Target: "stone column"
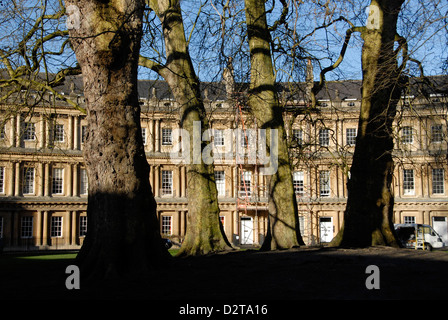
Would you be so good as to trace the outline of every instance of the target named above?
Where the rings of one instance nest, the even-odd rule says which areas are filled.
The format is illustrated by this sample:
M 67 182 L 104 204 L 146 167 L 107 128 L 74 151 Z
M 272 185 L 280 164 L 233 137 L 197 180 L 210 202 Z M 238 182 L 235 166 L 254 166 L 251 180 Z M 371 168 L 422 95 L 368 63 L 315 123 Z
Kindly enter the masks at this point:
M 79 167 L 79 163 L 75 163 L 74 165 L 73 163 L 72 180 L 72 196 L 74 197 L 78 197 L 80 196 L 79 191 L 79 183 L 78 185 L 79 179 L 79 171 L 80 173 Z
M 45 177 L 45 168 L 44 163 L 40 162 L 39 165 L 39 173 L 40 171 L 39 179 L 39 183 L 37 187 L 37 194 L 40 198 L 41 197 L 44 195 Z
M 160 120 L 155 120 L 155 144 L 154 148 L 155 152 L 160 152 Z
M 44 181 L 44 196 L 46 197 L 50 196 L 50 189 L 51 185 L 50 180 L 50 171 L 51 167 L 49 162 L 45 162 L 45 166 Z
M 63 190 L 65 194 L 65 196 L 70 197 L 72 197 L 73 193 L 73 180 L 72 165 L 73 164 L 69 163 L 65 166 L 64 173 L 64 185 Z
M 66 211 L 63 215 L 63 219 L 62 224 L 63 222 L 62 228 L 63 244 L 65 245 L 69 245 L 71 240 L 71 232 L 70 232 L 72 224 L 71 215 L 71 211 Z
M 73 140 L 73 145 L 75 150 L 79 150 L 80 148 L 80 139 L 79 135 L 80 129 L 80 120 L 79 116 L 74 116 L 74 121 Z
M 42 211 L 38 211 L 37 213 L 36 226 L 36 244 L 37 246 L 41 246 L 42 244 Z
M 186 166 L 181 166 L 180 169 L 180 197 L 184 198 L 185 196 L 186 198 Z
M 14 189 L 14 196 L 18 197 L 21 193 L 20 186 L 20 177 L 21 173 L 20 166 L 20 162 L 18 161 L 14 163 L 14 174 L 15 178 Z
M 68 146 L 67 144 L 68 149 L 73 150 L 74 148 L 74 116 L 69 115 L 68 120 L 68 134 L 67 132 Z
M 154 176 L 154 191 L 153 189 L 154 195 L 155 197 L 159 197 L 160 193 L 160 165 L 156 165 L 155 167 L 154 165 L 154 171 L 155 169 Z
M 40 124 L 39 147 L 40 149 L 44 149 L 45 147 L 45 117 L 43 113 L 41 113 L 40 118 Z
M 42 244 L 43 246 L 47 246 L 48 244 L 48 222 L 49 216 L 48 211 L 43 211 L 42 223 Z
M 149 122 L 149 137 L 148 135 L 149 140 L 148 143 L 149 147 L 149 151 L 152 152 L 155 150 L 155 145 L 154 128 L 154 121 L 152 118 Z
M 16 128 L 15 137 L 15 145 L 16 147 L 20 147 L 21 145 L 22 136 L 21 127 L 21 116 L 22 115 L 18 114 L 15 119 L 16 123 L 15 130 Z
M 9 170 L 7 171 L 9 172 L 8 177 L 8 182 L 7 195 L 9 196 L 13 196 L 15 192 L 15 164 L 14 162 L 10 162 L 8 165 Z

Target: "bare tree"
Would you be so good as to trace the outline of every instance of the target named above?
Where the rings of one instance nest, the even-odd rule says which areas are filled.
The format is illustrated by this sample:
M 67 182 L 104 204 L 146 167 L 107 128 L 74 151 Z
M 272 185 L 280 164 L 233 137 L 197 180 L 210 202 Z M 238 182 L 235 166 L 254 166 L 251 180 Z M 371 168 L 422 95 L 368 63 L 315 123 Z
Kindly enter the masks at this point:
M 292 176 L 286 139 L 282 109 L 280 105 L 275 85 L 275 78 L 271 55 L 271 40 L 267 23 L 265 5 L 265 0 L 246 0 L 245 4 L 249 46 L 251 55 L 251 81 L 249 93 L 249 105 L 253 114 L 257 119 L 261 129 L 273 129 L 278 131 L 278 141 L 274 141 L 278 144 L 278 151 L 276 155 L 278 159 L 278 167 L 276 172 L 269 177 L 269 227 L 267 237 L 263 245 L 263 249 L 282 249 L 291 248 L 303 243 L 300 233 L 297 211 L 297 204 L 292 181 Z M 272 140 L 268 139 L 271 143 L 269 152 L 273 155 Z
M 144 151 L 140 123 L 140 112 L 137 89 L 137 70 L 142 29 L 142 18 L 145 5 L 143 0 L 126 1 L 122 0 L 111 2 L 80 0 L 65 0 L 66 8 L 74 9 L 80 20 L 69 30 L 71 43 L 82 71 L 88 126 L 88 130 L 84 148 L 84 155 L 89 181 L 88 204 L 88 233 L 77 259 L 85 278 L 98 280 L 119 277 L 146 277 L 154 267 L 167 259 L 169 254 L 162 244 L 156 213 L 156 204 L 149 182 L 149 168 Z
M 200 90 L 200 83 L 195 71 L 190 57 L 184 28 L 180 1 L 149 1 L 150 7 L 157 15 L 160 20 L 165 44 L 166 60 L 164 64 L 157 63 L 147 58 L 140 57 L 140 64 L 152 69 L 162 76 L 168 83 L 181 110 L 180 115 L 180 126 L 189 133 L 190 158 L 187 165 L 187 191 L 188 203 L 187 232 L 178 255 L 198 255 L 232 249 L 223 231 L 219 218 L 219 209 L 213 165 L 205 164 L 201 155 L 195 156 L 196 148 L 200 151 L 204 150 L 205 144 L 202 140 L 202 135 L 209 127 Z M 195 125 L 200 124 L 201 128 L 200 132 L 195 132 Z M 199 144 L 200 148 L 194 147 Z

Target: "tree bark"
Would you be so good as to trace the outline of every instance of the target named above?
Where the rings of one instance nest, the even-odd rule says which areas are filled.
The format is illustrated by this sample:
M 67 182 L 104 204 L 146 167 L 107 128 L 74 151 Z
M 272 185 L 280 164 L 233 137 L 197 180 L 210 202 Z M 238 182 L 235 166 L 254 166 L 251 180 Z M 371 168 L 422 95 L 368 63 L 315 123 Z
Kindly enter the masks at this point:
M 369 18 L 362 34 L 364 42 L 362 50 L 362 66 L 363 70 L 362 99 L 356 144 L 348 185 L 348 199 L 342 228 L 331 244 L 335 246 L 361 247 L 378 245 L 399 246 L 393 227 L 393 210 L 394 198 L 391 187 L 394 164 L 392 157 L 392 153 L 394 145 L 393 140 L 392 124 L 396 113 L 396 107 L 401 95 L 402 89 L 406 82 L 397 63 L 397 53 L 394 48 L 397 20 L 403 0 L 372 0 Z
M 297 202 L 293 186 L 291 169 L 286 140 L 286 135 L 282 113 L 275 87 L 275 79 L 270 48 L 270 35 L 267 24 L 264 0 L 245 0 L 246 15 L 251 63 L 251 80 L 249 96 L 249 105 L 261 129 L 267 129 L 267 149 L 269 153 L 270 129 L 278 130 L 278 150 L 277 154 L 278 168 L 276 172 L 269 177 L 269 226 L 267 236 L 261 248 L 266 250 L 285 249 L 296 247 L 303 243 L 300 233 Z
M 145 2 L 138 0 L 129 1 L 121 0 L 106 1 L 90 0 L 66 0 L 66 6 L 76 5 L 79 9 L 81 19 L 79 28 L 70 29 L 71 42 L 82 70 L 88 125 L 88 131 L 83 152 L 88 175 L 89 186 L 88 195 L 88 232 L 77 259 L 83 281 L 89 279 L 96 280 L 122 278 L 140 278 L 150 275 L 154 267 L 167 260 L 169 254 L 162 244 L 156 213 L 156 205 L 149 181 L 149 167 L 144 153 L 140 122 L 140 112 L 137 89 L 137 69 L 142 29 L 142 14 Z
M 213 165 L 204 163 L 202 156 L 194 157 L 196 151 L 200 149 L 201 155 L 206 143 L 202 141 L 202 133 L 209 128 L 206 118 L 206 113 L 200 91 L 200 83 L 192 64 L 185 35 L 180 5 L 180 1 L 165 0 L 161 1 L 150 1 L 150 6 L 156 13 L 161 21 L 164 35 L 166 55 L 166 65 L 156 70 L 162 75 L 169 85 L 177 102 L 181 105 L 180 127 L 186 130 L 190 137 L 190 158 L 187 165 L 187 186 L 188 208 L 186 235 L 177 256 L 196 255 L 203 255 L 231 249 L 231 246 L 226 237 L 219 219 L 219 207 Z M 201 126 L 200 137 L 194 131 L 195 123 Z M 195 150 L 195 144 L 201 146 Z

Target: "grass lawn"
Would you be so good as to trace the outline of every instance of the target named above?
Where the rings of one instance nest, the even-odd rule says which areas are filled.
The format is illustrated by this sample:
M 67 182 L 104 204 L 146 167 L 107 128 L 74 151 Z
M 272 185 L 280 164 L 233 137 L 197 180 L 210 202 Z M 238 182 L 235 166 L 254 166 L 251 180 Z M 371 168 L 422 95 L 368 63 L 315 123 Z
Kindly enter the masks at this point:
M 69 276 L 65 272 L 68 265 L 75 264 L 76 252 L 33 252 L 11 253 L 6 252 L 0 255 L 0 298 L 7 299 L 35 299 L 45 299 L 48 297 L 58 297 L 63 298 L 63 296 L 58 296 L 59 291 L 63 294 L 67 292 L 65 285 L 65 279 Z M 169 251 L 173 256 L 177 253 L 178 249 L 170 249 Z
M 446 299 L 448 260 L 448 251 L 424 252 L 420 250 L 381 248 L 352 249 L 304 248 L 281 251 L 263 252 L 256 250 L 237 250 L 231 253 L 199 257 L 175 258 L 169 266 L 156 271 L 156 276 L 147 281 L 138 282 L 113 283 L 101 288 L 89 288 L 83 285 L 81 274 L 81 290 L 67 290 L 65 283 L 69 275 L 65 273 L 67 266 L 76 264 L 76 252 L 48 252 L 6 253 L 0 256 L 0 298 L 20 300 L 53 299 L 137 299 L 174 301 L 178 300 L 205 299 L 326 299 Z M 381 273 L 381 290 L 367 290 L 366 285 L 366 266 L 377 265 Z M 169 252 L 174 256 L 178 250 L 173 249 Z

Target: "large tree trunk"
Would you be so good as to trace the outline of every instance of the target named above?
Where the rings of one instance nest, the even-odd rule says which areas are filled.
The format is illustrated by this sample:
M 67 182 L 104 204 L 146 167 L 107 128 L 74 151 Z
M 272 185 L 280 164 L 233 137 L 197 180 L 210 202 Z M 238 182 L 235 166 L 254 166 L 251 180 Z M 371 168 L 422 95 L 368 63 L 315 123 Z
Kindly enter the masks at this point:
M 303 243 L 300 233 L 298 218 L 298 211 L 296 198 L 293 187 L 292 175 L 286 140 L 282 111 L 275 88 L 275 79 L 270 50 L 270 36 L 267 25 L 264 0 L 245 0 L 246 14 L 251 62 L 251 80 L 249 98 L 249 105 L 261 129 L 267 129 L 267 151 L 270 151 L 270 129 L 278 130 L 278 152 L 277 156 L 278 162 L 278 168 L 275 173 L 270 176 L 269 183 L 269 226 L 267 236 L 263 245 L 262 249 L 285 249 L 298 246 Z
M 219 207 L 213 165 L 205 164 L 201 155 L 205 145 L 201 140 L 203 132 L 209 128 L 206 118 L 206 114 L 200 91 L 199 80 L 196 75 L 191 61 L 185 36 L 180 5 L 179 1 L 164 0 L 162 1 L 151 1 L 151 8 L 155 11 L 162 23 L 167 58 L 165 66 L 157 71 L 165 78 L 169 85 L 177 102 L 181 105 L 180 126 L 188 132 L 190 137 L 190 158 L 187 165 L 187 190 L 188 204 L 187 227 L 186 235 L 178 255 L 202 255 L 232 249 L 224 233 L 219 217 Z M 200 136 L 194 133 L 194 124 L 201 126 Z M 200 157 L 195 157 L 195 150 L 201 152 Z M 195 144 L 201 147 L 195 149 Z
M 394 231 L 392 219 L 394 198 L 392 193 L 391 186 L 394 163 L 392 157 L 393 145 L 393 136 L 392 125 L 404 83 L 397 64 L 397 58 L 394 47 L 397 19 L 403 0 L 387 0 L 377 1 L 373 0 L 371 4 L 368 23 L 362 34 L 364 42 L 362 52 L 363 81 L 362 86 L 362 100 L 356 144 L 348 187 L 348 197 L 343 226 L 341 230 L 333 241 L 331 245 L 361 247 L 375 245 L 383 245 L 398 246 Z
M 140 123 L 140 112 L 137 90 L 137 67 L 140 45 L 144 1 L 138 0 L 129 1 L 123 0 L 108 1 L 88 0 L 66 0 L 66 5 L 76 5 L 79 9 L 81 20 L 80 27 L 70 30 L 71 42 L 82 70 L 87 113 L 88 129 L 87 138 L 84 145 L 84 157 L 89 180 L 88 201 L 88 231 L 85 241 L 77 258 L 83 281 L 87 278 L 97 280 L 121 277 L 127 278 L 147 276 L 156 265 L 168 258 L 168 253 L 162 244 L 156 213 L 156 205 L 149 181 L 149 167 L 144 153 Z

